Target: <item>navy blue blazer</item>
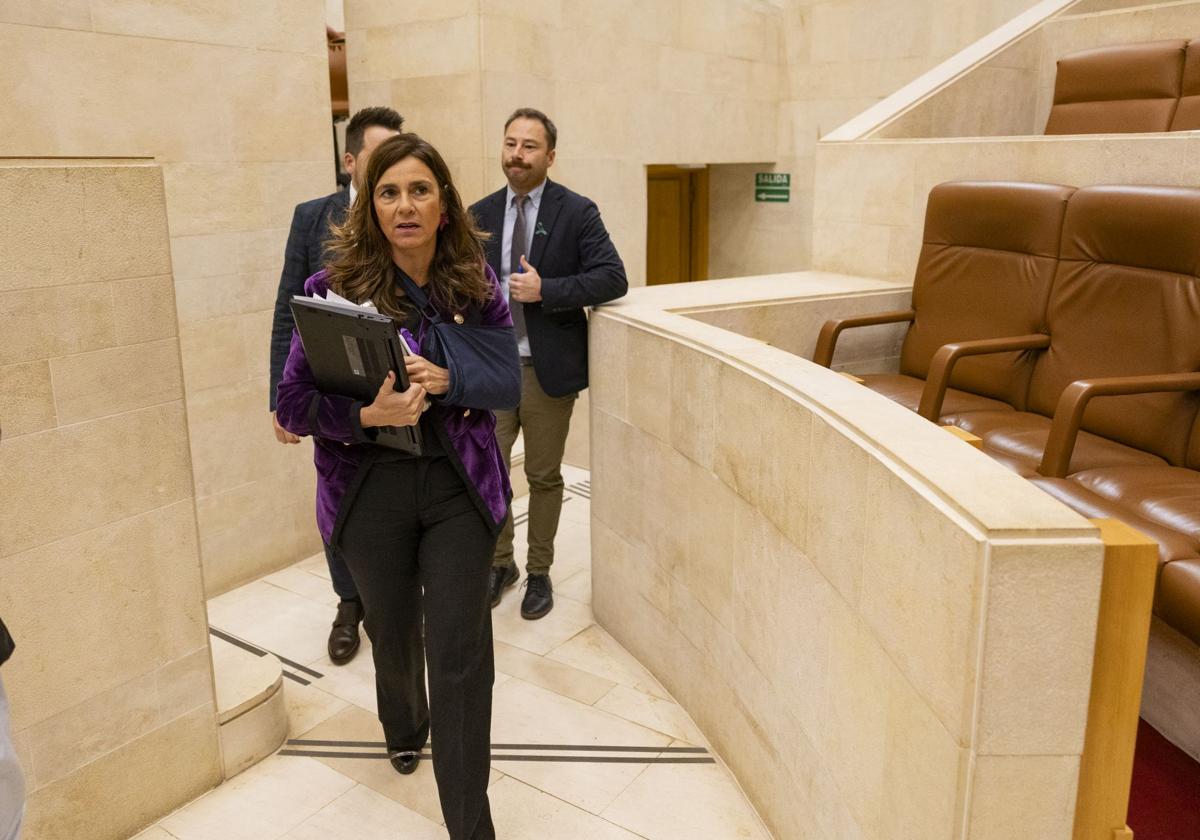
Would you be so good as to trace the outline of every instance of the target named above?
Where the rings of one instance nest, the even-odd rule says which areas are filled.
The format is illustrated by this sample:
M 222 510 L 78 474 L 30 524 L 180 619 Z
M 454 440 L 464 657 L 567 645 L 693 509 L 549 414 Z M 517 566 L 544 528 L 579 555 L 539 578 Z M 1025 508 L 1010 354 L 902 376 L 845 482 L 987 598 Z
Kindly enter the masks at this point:
M 595 202 L 547 179 L 536 221 L 529 260 L 542 277 L 541 302 L 522 304 L 533 362 L 539 384 L 548 396 L 563 396 L 583 390 L 588 385 L 588 337 L 585 307 L 599 305 L 623 296 L 629 289 L 623 263 L 610 238 Z M 487 260 L 499 277 L 505 278 L 511 269 L 500 265 L 505 207 L 506 188 L 498 190 L 470 206 L 478 225 L 492 235 L 486 247 Z
M 272 328 L 270 359 L 269 405 L 272 412 L 276 409 L 276 393 L 289 352 L 294 324 L 294 319 L 289 305 L 293 295 L 305 295 L 304 282 L 323 267 L 325 245 L 328 240 L 331 223 L 341 223 L 345 218 L 349 202 L 349 190 L 342 190 L 329 195 L 302 203 L 296 206 L 285 250 L 285 256 L 277 293 Z

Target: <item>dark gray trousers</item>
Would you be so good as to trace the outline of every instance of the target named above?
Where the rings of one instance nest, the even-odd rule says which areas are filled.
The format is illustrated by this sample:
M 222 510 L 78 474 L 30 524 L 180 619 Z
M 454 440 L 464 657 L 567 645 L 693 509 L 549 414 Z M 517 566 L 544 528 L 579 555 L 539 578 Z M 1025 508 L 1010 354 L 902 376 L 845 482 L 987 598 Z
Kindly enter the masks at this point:
M 444 817 L 451 840 L 495 840 L 487 794 L 490 771 L 490 728 L 494 667 L 488 581 L 495 539 L 454 467 L 446 457 L 381 462 L 373 464 L 349 504 L 337 548 L 351 571 L 365 610 L 364 626 L 373 646 L 379 714 L 388 749 L 419 751 L 432 730 L 433 767 Z M 428 662 L 429 696 L 423 675 Z

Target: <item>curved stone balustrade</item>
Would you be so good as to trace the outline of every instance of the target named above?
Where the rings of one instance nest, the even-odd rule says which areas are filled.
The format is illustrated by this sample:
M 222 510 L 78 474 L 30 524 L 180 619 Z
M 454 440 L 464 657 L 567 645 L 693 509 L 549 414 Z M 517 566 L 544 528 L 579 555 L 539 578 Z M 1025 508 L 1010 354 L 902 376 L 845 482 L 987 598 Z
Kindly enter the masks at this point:
M 1069 838 L 1089 696 L 1103 549 L 1094 526 L 987 457 L 890 401 L 794 354 L 810 351 L 819 324 L 827 317 L 894 308 L 907 302 L 908 290 L 882 281 L 810 272 L 634 290 L 623 303 L 596 311 L 591 328 L 592 521 L 594 610 L 598 620 L 654 673 L 692 715 L 780 840 L 803 837 Z M 889 326 L 839 349 L 839 361 L 879 368 L 897 352 L 899 333 Z

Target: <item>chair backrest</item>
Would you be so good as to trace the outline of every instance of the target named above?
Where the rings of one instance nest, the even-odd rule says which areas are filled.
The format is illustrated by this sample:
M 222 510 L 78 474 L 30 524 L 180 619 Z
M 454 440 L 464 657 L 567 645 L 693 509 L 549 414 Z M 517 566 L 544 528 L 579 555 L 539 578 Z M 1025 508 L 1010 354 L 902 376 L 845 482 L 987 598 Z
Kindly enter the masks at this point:
M 1187 45 L 1182 81 L 1181 96 L 1170 127 L 1171 131 L 1200 130 L 1200 40 L 1193 40 Z
M 1056 265 L 1063 216 L 1073 188 L 1046 184 L 1010 182 L 951 182 L 938 185 L 929 194 L 922 247 L 914 280 L 913 307 L 917 314 L 902 347 L 900 372 L 925 379 L 932 356 L 939 347 L 950 342 L 1029 334 L 1043 331 L 1046 307 Z M 963 359 L 956 367 L 951 385 L 1001 400 L 1022 408 L 1034 355 L 1018 352 Z
M 1057 269 L 1046 315 L 1052 344 L 1036 361 L 1028 395 L 1029 410 L 1051 417 L 1064 388 L 1075 379 L 1200 371 L 1200 190 L 1191 187 L 1097 186 L 1078 189 L 1068 202 Z M 1196 395 L 1176 393 L 1103 398 L 1092 403 L 1085 416 L 1082 428 L 1158 455 L 1175 465 L 1183 464 L 1197 405 Z
M 1187 39 L 1175 39 L 1154 42 L 1118 45 L 1086 50 L 1068 55 L 1058 61 L 1053 103 L 1044 134 L 1164 132 L 1170 128 L 1180 97 Z

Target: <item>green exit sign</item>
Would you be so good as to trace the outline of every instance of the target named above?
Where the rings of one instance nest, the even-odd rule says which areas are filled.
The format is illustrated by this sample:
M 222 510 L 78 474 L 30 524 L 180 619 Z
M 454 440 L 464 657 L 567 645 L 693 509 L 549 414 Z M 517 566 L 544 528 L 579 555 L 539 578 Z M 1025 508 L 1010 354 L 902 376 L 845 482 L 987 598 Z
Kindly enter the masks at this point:
M 788 202 L 790 195 L 790 173 L 756 173 L 755 180 L 755 198 L 757 202 Z

